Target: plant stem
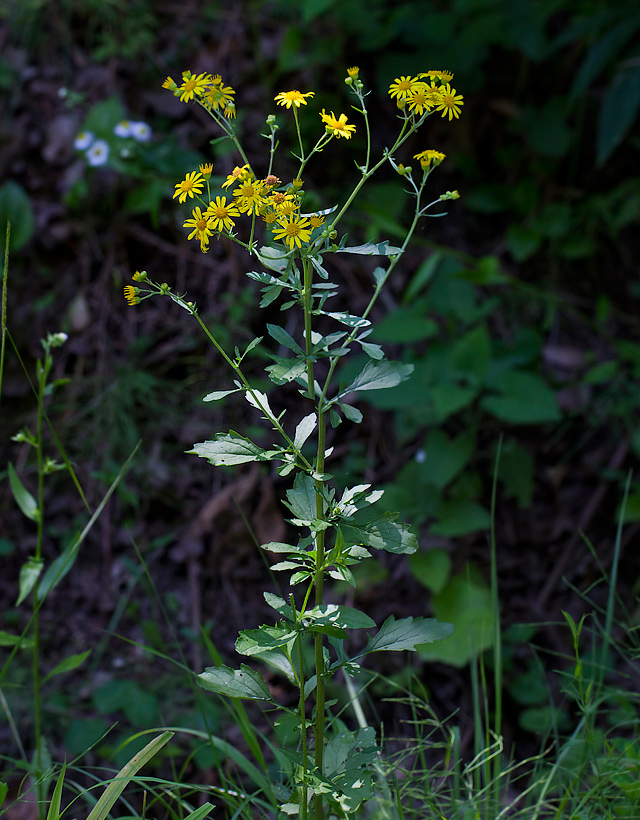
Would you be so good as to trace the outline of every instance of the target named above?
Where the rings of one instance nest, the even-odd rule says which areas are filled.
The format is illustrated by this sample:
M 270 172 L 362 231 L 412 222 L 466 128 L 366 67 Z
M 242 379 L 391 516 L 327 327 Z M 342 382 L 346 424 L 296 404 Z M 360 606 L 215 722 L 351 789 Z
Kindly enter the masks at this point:
M 42 775 L 41 714 L 41 703 L 39 657 L 39 650 L 40 646 L 38 592 L 39 583 L 36 579 L 32 592 L 33 614 L 33 646 L 32 669 L 34 700 L 34 731 L 35 749 L 33 773 L 36 783 L 36 790 L 38 801 L 38 813 L 40 818 L 44 818 L 45 800 L 46 796 L 43 792 Z M 43 537 L 44 515 L 44 473 L 42 437 L 44 396 L 50 359 L 48 349 L 43 360 L 38 362 L 38 398 L 36 446 L 38 477 L 38 507 L 37 536 L 35 558 L 38 563 L 41 559 Z
M 316 700 L 315 733 L 315 764 L 318 775 L 322 776 L 323 764 L 325 720 L 325 693 L 323 639 L 323 634 L 315 634 Z M 316 535 L 316 558 L 315 601 L 317 607 L 323 604 L 325 530 L 321 530 Z M 324 461 L 326 430 L 326 417 L 324 411 L 318 409 L 318 444 L 316 466 L 316 470 L 319 475 L 324 472 Z M 324 515 L 323 492 L 323 482 L 319 479 L 315 479 L 316 497 L 316 514 L 318 519 L 322 519 Z M 323 812 L 323 800 L 322 795 L 315 795 L 315 820 L 321 820 Z

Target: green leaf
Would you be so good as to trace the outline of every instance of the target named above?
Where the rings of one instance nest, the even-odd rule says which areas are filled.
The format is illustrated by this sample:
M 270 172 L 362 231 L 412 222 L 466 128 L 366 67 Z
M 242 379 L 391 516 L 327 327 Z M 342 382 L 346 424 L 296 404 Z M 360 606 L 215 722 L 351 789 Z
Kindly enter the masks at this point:
M 447 551 L 441 548 L 433 548 L 425 552 L 417 552 L 409 556 L 409 566 L 414 577 L 421 584 L 432 592 L 436 593 L 440 592 L 450 577 L 452 562 L 451 558 Z
M 364 255 L 396 256 L 402 253 L 402 249 L 398 247 L 390 246 L 387 240 L 377 243 L 369 243 L 357 246 L 339 248 L 336 252 L 340 252 Z
M 231 697 L 256 700 L 273 700 L 268 686 L 259 672 L 244 664 L 237 671 L 226 666 L 206 668 L 204 672 L 197 676 L 197 683 L 206 690 Z
M 30 557 L 21 568 L 19 576 L 19 595 L 15 606 L 18 606 L 22 603 L 32 590 L 36 582 L 42 571 L 44 565 L 42 560 Z
M 206 802 L 197 809 L 187 815 L 183 820 L 201 820 L 208 815 L 210 811 L 214 808 L 214 805 L 208 802 Z
M 5 801 L 6 797 L 8 793 L 8 784 L 4 782 L 0 782 L 0 809 Z
M 397 514 L 387 513 L 385 515 L 367 523 L 355 525 L 349 523 L 350 519 L 346 518 L 342 527 L 346 540 L 351 544 L 355 544 L 399 554 L 416 552 L 418 546 L 416 536 L 412 533 L 407 525 L 396 521 Z
M 91 654 L 91 650 L 87 650 L 87 651 L 70 656 L 55 666 L 46 676 L 43 680 L 43 683 L 55 675 L 62 674 L 73 670 L 79 667 L 87 658 Z
M 364 654 L 380 651 L 415 651 L 418 646 L 443 640 L 451 635 L 454 628 L 452 624 L 439 622 L 434 618 L 420 618 L 414 619 L 410 617 L 396 621 L 392 614 L 383 624 L 379 631 L 373 636 L 369 638 Z
M 12 493 L 15 500 L 21 510 L 26 517 L 34 521 L 39 521 L 39 513 L 38 506 L 35 499 L 23 485 L 11 462 L 9 462 L 8 467 L 9 480 Z
M 596 144 L 597 152 L 597 164 L 602 166 L 622 140 L 636 119 L 640 105 L 640 66 L 631 65 L 622 69 L 615 77 L 604 98 L 599 120 Z
M 435 513 L 438 523 L 431 525 L 431 531 L 437 535 L 448 537 L 456 537 L 488 529 L 491 521 L 488 511 L 479 503 L 468 499 L 443 500 L 437 507 Z
M 19 645 L 23 649 L 31 649 L 33 646 L 33 638 L 25 638 L 22 636 L 14 635 L 3 630 L 0 630 L 0 646 L 12 646 Z
M 536 374 L 524 371 L 507 371 L 501 379 L 499 385 L 502 395 L 484 397 L 481 402 L 483 409 L 500 419 L 515 424 L 537 424 L 556 421 L 560 420 L 560 415 L 554 393 L 543 379 Z
M 481 323 L 464 335 L 454 343 L 451 353 L 451 360 L 456 370 L 471 379 L 473 384 L 481 383 L 487 371 L 491 355 L 491 342 L 485 325 Z
M 227 396 L 240 391 L 240 388 L 235 388 L 231 390 L 215 391 L 208 394 L 203 398 L 203 402 L 219 401 Z
M 350 385 L 339 393 L 336 399 L 340 399 L 353 392 L 371 390 L 386 389 L 397 385 L 408 378 L 413 371 L 413 365 L 390 361 L 385 361 L 377 363 L 373 361 L 367 361 L 363 369 Z
M 366 614 L 354 608 L 347 606 L 330 604 L 316 606 L 310 611 L 305 613 L 303 617 L 311 619 L 314 623 L 332 625 L 342 629 L 358 629 L 376 627 L 375 622 Z
M 214 440 L 195 444 L 192 450 L 187 452 L 206 459 L 215 466 L 223 466 L 236 465 L 248 462 L 271 460 L 277 453 L 273 451 L 266 451 L 256 445 L 248 439 L 230 430 L 228 434 L 216 434 Z
M 285 329 L 277 325 L 267 324 L 267 331 L 272 338 L 280 344 L 287 348 L 292 350 L 302 356 L 304 352 L 300 346 Z
M 288 251 L 281 248 L 263 246 L 260 250 L 256 252 L 256 256 L 264 266 L 279 273 L 284 273 L 287 269 L 290 261 L 288 255 Z
M 52 794 L 47 813 L 46 820 L 57 820 L 62 815 L 60 810 L 62 790 L 66 771 L 66 763 L 63 763 L 62 767 Z M 3 802 L 0 799 L 0 804 Z
M 253 630 L 245 630 L 241 631 L 236 641 L 235 648 L 238 653 L 248 656 L 256 655 L 263 652 L 288 646 L 292 647 L 297 637 L 297 633 L 292 630 L 279 627 L 272 627 L 263 625 L 258 628 Z
M 371 323 L 370 321 L 364 318 L 343 312 L 330 312 L 325 314 L 341 323 L 353 328 L 359 328 L 368 327 Z
M 296 359 L 287 359 L 278 357 L 274 357 L 277 363 L 266 367 L 270 378 L 275 384 L 280 385 L 290 382 L 305 374 L 306 370 L 306 364 L 304 358 Z
M 317 417 L 315 412 L 304 417 L 297 426 L 295 431 L 294 442 L 295 447 L 299 449 L 302 447 L 316 427 L 317 423 Z
M 11 222 L 11 229 L 9 245 L 10 253 L 14 253 L 22 249 L 31 238 L 35 229 L 35 219 L 33 207 L 30 198 L 19 184 L 13 181 L 6 181 L 0 187 L 0 259 L 4 259 L 7 223 Z
M 429 433 L 423 448 L 424 459 L 419 466 L 419 472 L 422 480 L 440 489 L 445 488 L 464 468 L 468 464 L 475 452 L 475 437 L 472 432 L 463 432 L 452 440 L 441 428 L 436 428 Z
M 287 500 L 284 502 L 289 508 L 297 519 L 304 521 L 314 521 L 318 516 L 318 511 L 316 505 L 317 492 L 315 483 L 311 476 L 299 472 L 294 480 L 294 487 L 286 492 Z M 323 503 L 323 511 L 326 511 L 326 503 Z

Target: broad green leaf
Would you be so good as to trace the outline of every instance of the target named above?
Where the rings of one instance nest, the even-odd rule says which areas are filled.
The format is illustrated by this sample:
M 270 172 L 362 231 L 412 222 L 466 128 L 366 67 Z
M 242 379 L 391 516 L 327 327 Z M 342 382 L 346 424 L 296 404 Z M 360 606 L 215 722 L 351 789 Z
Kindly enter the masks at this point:
M 420 649 L 420 656 L 426 659 L 445 662 L 457 667 L 463 666 L 493 644 L 493 609 L 490 589 L 475 566 L 470 564 L 466 570 L 450 579 L 440 592 L 431 596 L 431 603 L 434 614 L 438 619 L 452 623 L 456 630 L 448 641 Z
M 367 327 L 371 324 L 370 321 L 361 317 L 342 312 L 332 312 L 325 314 L 341 323 L 353 328 L 360 328 Z
M 413 371 L 413 364 L 403 364 L 399 362 L 385 361 L 377 363 L 368 360 L 361 372 L 348 387 L 341 391 L 336 398 L 341 398 L 353 392 L 371 390 L 386 389 L 397 385 L 408 378 Z
M 395 309 L 381 320 L 374 329 L 373 336 L 377 341 L 393 343 L 408 343 L 420 341 L 434 337 L 438 334 L 439 328 L 436 322 L 427 316 L 428 306 L 424 298 L 411 304 L 401 306 Z
M 298 378 L 304 374 L 306 370 L 306 364 L 304 358 L 296 359 L 287 359 L 276 357 L 276 363 L 266 367 L 270 378 L 275 384 L 280 385 L 290 382 Z
M 305 521 L 312 521 L 318 517 L 316 484 L 308 474 L 298 473 L 294 481 L 294 487 L 286 492 L 287 499 L 286 504 L 293 513 L 296 518 Z M 323 502 L 323 511 L 326 511 L 326 503 Z
M 474 384 L 481 383 L 487 371 L 491 354 L 491 342 L 485 324 L 481 323 L 464 335 L 453 344 L 451 355 L 452 363 L 458 372 L 472 378 Z
M 42 560 L 30 557 L 21 568 L 19 576 L 19 595 L 15 606 L 19 606 L 31 592 L 36 582 L 42 571 L 44 565 Z
M 229 434 L 216 434 L 214 440 L 195 444 L 192 450 L 187 452 L 206 459 L 215 466 L 225 466 L 242 464 L 247 462 L 269 460 L 275 456 L 275 451 L 266 451 L 256 445 L 248 439 L 230 430 Z
M 299 449 L 302 447 L 316 427 L 317 423 L 317 417 L 315 413 L 311 413 L 303 418 L 297 426 L 296 429 L 294 439 L 294 445 Z
M 560 416 L 554 393 L 543 379 L 536 374 L 523 371 L 508 371 L 502 378 L 499 385 L 502 395 L 485 396 L 481 402 L 483 409 L 500 419 L 515 424 L 535 424 L 558 421 Z
M 418 546 L 416 536 L 412 533 L 407 525 L 396 521 L 397 514 L 387 513 L 385 515 L 364 524 L 353 525 L 349 523 L 349 519 L 345 519 L 342 527 L 346 540 L 350 543 L 365 546 L 394 553 L 412 553 L 416 551 Z
M 451 572 L 452 562 L 450 555 L 444 548 L 433 548 L 425 552 L 417 552 L 409 556 L 409 566 L 414 577 L 421 584 L 432 592 L 436 593 L 440 592 L 449 578 Z
M 133 757 L 118 773 L 111 781 L 85 820 L 105 820 L 113 806 L 125 788 L 141 768 L 155 756 L 159 751 L 173 736 L 173 732 L 167 731 L 155 738 Z
M 605 96 L 598 124 L 597 141 L 597 164 L 602 165 L 622 141 L 624 137 L 636 119 L 640 105 L 640 65 L 630 65 L 621 70 L 615 77 Z
M 236 641 L 235 648 L 238 653 L 248 656 L 256 655 L 263 652 L 284 647 L 290 645 L 292 646 L 297 637 L 297 633 L 292 630 L 279 627 L 272 627 L 265 625 L 261 625 L 258 629 L 241 631 Z
M 238 671 L 226 666 L 209 667 L 202 673 L 197 676 L 197 682 L 203 689 L 231 697 L 258 700 L 273 700 L 269 688 L 260 673 L 248 666 L 243 664 Z
M 375 622 L 369 616 L 362 612 L 351 607 L 332 604 L 318 605 L 304 614 L 304 618 L 310 618 L 314 623 L 329 624 L 342 629 L 354 629 L 371 628 L 376 626 Z
M 0 782 L 0 809 L 5 801 L 6 797 L 8 793 L 8 784 L 4 782 Z
M 420 618 L 414 619 L 410 617 L 396 621 L 392 614 L 383 624 L 379 631 L 373 636 L 369 638 L 366 648 L 362 654 L 366 654 L 379 651 L 415 651 L 418 646 L 443 640 L 451 635 L 454 628 L 451 623 L 442 623 L 433 618 Z
M 424 459 L 419 463 L 419 473 L 423 481 L 441 489 L 447 486 L 464 468 L 469 462 L 475 451 L 475 437 L 472 432 L 463 432 L 452 440 L 441 428 L 435 428 L 429 434 L 421 451 L 424 455 Z
M 488 529 L 491 521 L 488 511 L 479 503 L 468 499 L 454 499 L 450 500 L 444 500 L 436 507 L 435 514 L 438 523 L 432 525 L 430 529 L 435 534 L 447 537 L 458 537 L 463 535 Z
M 39 517 L 39 512 L 37 503 L 35 499 L 23 485 L 11 462 L 8 462 L 8 468 L 9 480 L 12 493 L 15 500 L 21 510 L 26 517 L 34 521 L 38 521 Z
M 11 223 L 11 229 L 9 243 L 9 249 L 12 254 L 19 251 L 30 239 L 34 232 L 35 226 L 35 219 L 33 207 L 30 199 L 22 186 L 11 180 L 7 180 L 0 187 L 0 259 L 4 261 L 6 237 L 6 229 L 7 223 Z
M 291 545 L 281 542 L 270 542 L 265 544 L 261 545 L 261 548 L 275 553 L 297 553 L 302 551 L 301 547 Z
M 441 422 L 445 420 L 450 416 L 472 403 L 478 394 L 478 388 L 462 386 L 455 383 L 448 383 L 436 384 L 430 391 L 429 397 L 433 405 L 436 421 Z
M 576 73 L 569 93 L 568 100 L 573 103 L 582 96 L 593 81 L 605 68 L 616 54 L 634 34 L 640 22 L 640 18 L 636 17 L 630 19 L 625 14 L 625 20 L 614 27 L 596 39 Z
M 79 667 L 87 658 L 91 654 L 91 650 L 87 650 L 87 651 L 70 656 L 56 665 L 46 676 L 43 680 L 43 683 L 55 675 L 62 674 L 73 670 Z
M 256 254 L 261 263 L 266 267 L 279 273 L 283 273 L 287 270 L 289 263 L 288 251 L 281 248 L 263 246 Z

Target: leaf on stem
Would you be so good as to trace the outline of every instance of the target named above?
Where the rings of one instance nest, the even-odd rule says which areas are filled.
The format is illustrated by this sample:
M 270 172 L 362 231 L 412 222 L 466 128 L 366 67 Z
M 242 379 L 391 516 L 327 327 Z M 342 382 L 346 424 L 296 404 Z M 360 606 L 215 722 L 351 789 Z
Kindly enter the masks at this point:
M 243 663 L 238 671 L 226 666 L 206 668 L 204 672 L 197 676 L 197 682 L 204 689 L 223 695 L 245 699 L 273 701 L 269 688 L 260 672 L 253 669 Z
M 236 465 L 253 461 L 269 461 L 279 456 L 280 450 L 264 450 L 246 438 L 230 430 L 229 434 L 217 434 L 213 440 L 195 444 L 192 450 L 187 452 L 206 459 L 215 466 L 223 466 Z
M 353 392 L 369 390 L 386 389 L 397 385 L 408 378 L 414 370 L 413 365 L 390 361 L 385 361 L 377 363 L 373 361 L 368 361 L 361 372 L 348 387 L 344 389 L 335 397 L 334 402 Z
M 16 502 L 25 516 L 34 521 L 38 521 L 39 515 L 38 505 L 35 499 L 23 485 L 11 462 L 9 462 L 8 467 L 9 480 L 12 493 Z
M 444 639 L 451 635 L 454 629 L 453 624 L 439 622 L 434 618 L 420 618 L 414 619 L 410 617 L 396 621 L 392 614 L 383 624 L 379 631 L 373 636 L 369 638 L 367 645 L 362 655 L 380 651 L 400 651 L 404 650 L 415 651 L 419 645 L 430 643 Z

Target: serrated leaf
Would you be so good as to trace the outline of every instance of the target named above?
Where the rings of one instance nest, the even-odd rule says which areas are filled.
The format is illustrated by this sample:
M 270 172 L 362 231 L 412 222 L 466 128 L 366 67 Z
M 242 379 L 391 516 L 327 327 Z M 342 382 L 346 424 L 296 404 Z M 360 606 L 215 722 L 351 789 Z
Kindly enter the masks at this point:
M 343 529 L 350 543 L 365 546 L 398 554 L 415 552 L 418 546 L 417 539 L 406 524 L 396 521 L 396 514 L 386 513 L 385 515 L 365 524 L 354 525 L 345 522 Z
M 73 670 L 79 667 L 87 658 L 91 654 L 91 650 L 87 650 L 87 651 L 70 656 L 59 663 L 49 672 L 43 680 L 43 683 L 55 675 L 62 674 Z
M 244 437 L 232 431 L 227 434 L 217 434 L 214 440 L 195 444 L 192 450 L 187 452 L 206 459 L 215 466 L 225 466 L 242 464 L 247 462 L 269 460 L 276 454 L 272 451 L 266 451 Z
M 317 424 L 317 417 L 315 413 L 311 413 L 303 418 L 297 426 L 295 431 L 294 442 L 295 447 L 299 449 L 302 447 L 314 430 Z
M 377 363 L 373 361 L 368 361 L 360 373 L 349 386 L 339 393 L 336 399 L 342 398 L 352 392 L 383 389 L 394 387 L 409 377 L 413 371 L 413 365 L 390 361 L 385 361 Z
M 30 557 L 21 568 L 19 576 L 19 595 L 15 606 L 19 606 L 31 592 L 36 582 L 42 571 L 44 565 L 42 560 Z
M 275 364 L 266 367 L 269 377 L 275 384 L 280 385 L 290 382 L 298 378 L 304 374 L 306 370 L 306 364 L 304 359 L 285 359 L 277 358 Z
M 9 480 L 11 489 L 14 499 L 25 516 L 31 520 L 38 521 L 39 517 L 39 512 L 37 503 L 35 499 L 23 485 L 11 462 L 8 462 L 8 468 Z
M 304 617 L 312 619 L 315 623 L 332 625 L 342 629 L 358 629 L 375 627 L 375 622 L 366 614 L 352 607 L 332 604 L 318 605 L 304 615 Z
M 431 643 L 442 640 L 450 636 L 453 631 L 453 625 L 449 623 L 442 623 L 433 618 L 420 618 L 414 619 L 410 617 L 396 621 L 392 614 L 383 624 L 379 631 L 373 636 L 369 638 L 364 654 L 380 651 L 415 651 L 419 645 Z
M 197 683 L 206 690 L 231 697 L 256 700 L 273 700 L 269 689 L 261 673 L 244 664 L 237 671 L 226 666 L 206 668 L 204 672 L 197 676 Z
M 266 651 L 278 649 L 294 643 L 298 635 L 295 631 L 278 627 L 272 627 L 264 625 L 257 629 L 241 631 L 236 641 L 235 648 L 238 653 L 248 656 L 256 655 Z

